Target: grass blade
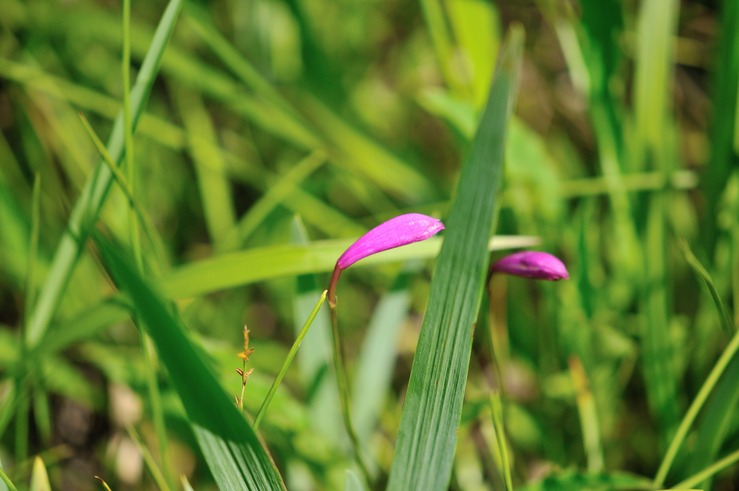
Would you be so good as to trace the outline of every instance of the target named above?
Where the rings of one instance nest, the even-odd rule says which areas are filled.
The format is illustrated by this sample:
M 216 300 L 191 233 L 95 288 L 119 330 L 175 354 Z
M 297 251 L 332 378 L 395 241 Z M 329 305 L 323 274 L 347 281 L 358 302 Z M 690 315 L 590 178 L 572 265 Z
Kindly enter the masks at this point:
M 427 490 L 446 489 L 450 479 L 470 355 L 472 330 L 479 306 L 489 261 L 486 244 L 492 232 L 497 191 L 502 172 L 506 124 L 509 117 L 517 83 L 523 45 L 523 30 L 515 27 L 510 33 L 500 61 L 478 131 L 462 169 L 456 200 L 446 221 L 446 238 L 438 259 L 427 309 L 414 361 L 404 407 L 388 486 L 389 490 L 422 489 Z
M 80 255 L 91 226 L 94 224 L 111 187 L 113 176 L 109 169 L 99 162 L 73 209 L 65 234 L 61 238 L 51 265 L 49 273 L 40 291 L 37 303 L 31 316 L 26 334 L 29 347 L 37 344 L 43 337 L 57 308 L 75 265 Z M 164 50 L 168 42 L 182 6 L 182 0 L 171 0 L 164 13 L 143 63 L 136 82 L 131 93 L 132 129 L 136 127 L 154 82 Z M 123 117 L 121 113 L 117 118 L 107 147 L 109 153 L 116 162 L 121 162 L 124 155 L 124 130 Z
M 410 305 L 410 294 L 407 289 L 409 273 L 403 272 L 379 302 L 370 321 L 355 367 L 352 395 L 353 420 L 361 443 L 366 446 L 378 421 L 392 381 L 392 372 L 395 365 L 399 336 Z
M 161 299 L 135 271 L 123 257 L 104 241 L 98 240 L 98 244 L 109 272 L 116 281 L 130 296 L 138 316 L 143 322 L 156 346 L 159 358 L 168 371 L 171 380 L 184 406 L 196 437 L 210 469 L 220 489 L 284 489 L 284 484 L 273 463 L 253 429 L 238 411 L 204 362 L 200 352 L 185 335 L 183 326 L 165 305 Z
M 334 267 L 336 260 L 353 241 L 345 240 L 318 241 L 307 245 L 283 245 L 253 248 L 245 251 L 224 254 L 184 266 L 174 271 L 163 280 L 163 289 L 172 298 L 190 297 L 268 279 L 284 276 L 292 276 L 309 273 L 330 272 Z M 434 237 L 427 240 L 377 254 L 363 260 L 359 267 L 395 261 L 433 257 L 437 255 L 442 243 L 440 238 Z M 535 245 L 539 241 L 533 237 L 506 236 L 493 238 L 489 244 L 490 250 L 496 250 Z

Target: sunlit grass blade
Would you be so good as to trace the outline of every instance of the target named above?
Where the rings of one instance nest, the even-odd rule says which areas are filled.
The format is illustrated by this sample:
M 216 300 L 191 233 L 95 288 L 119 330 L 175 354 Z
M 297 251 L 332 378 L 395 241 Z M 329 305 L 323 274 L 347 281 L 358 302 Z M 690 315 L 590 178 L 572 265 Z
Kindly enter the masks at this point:
M 334 268 L 336 260 L 351 244 L 353 240 L 330 240 L 314 242 L 308 245 L 279 245 L 264 247 L 257 247 L 243 251 L 219 255 L 205 260 L 191 263 L 175 270 L 161 281 L 163 289 L 171 298 L 178 298 L 202 295 L 211 292 L 273 278 L 310 273 L 329 272 Z M 427 240 L 377 254 L 364 259 L 359 267 L 379 264 L 390 262 L 433 257 L 438 253 L 442 242 L 440 238 L 433 237 Z M 522 236 L 503 236 L 493 238 L 489 244 L 490 250 L 496 250 L 535 245 L 539 242 L 536 237 Z
M 0 479 L 3 483 L 8 491 L 17 491 L 16 487 L 3 468 L 2 464 L 0 462 Z
M 422 489 L 426 490 L 447 489 L 451 473 L 470 357 L 472 331 L 479 307 L 489 260 L 486 244 L 492 232 L 497 202 L 496 198 L 502 172 L 506 127 L 516 90 L 523 47 L 523 31 L 515 26 L 510 32 L 498 66 L 487 104 L 471 148 L 463 164 L 455 202 L 446 223 L 445 241 L 439 255 L 405 400 L 388 486 L 390 490 Z
M 366 331 L 355 366 L 355 372 L 352 388 L 352 416 L 360 441 L 366 445 L 379 418 L 391 385 L 393 371 L 396 359 L 399 334 L 410 305 L 410 294 L 407 289 L 410 272 L 405 271 L 398 277 L 389 291 L 383 295 L 376 307 Z
M 300 183 L 325 163 L 325 154 L 321 151 L 314 151 L 298 162 L 288 171 L 269 186 L 267 190 L 258 201 L 251 205 L 249 209 L 238 222 L 234 225 L 224 241 L 224 250 L 231 250 L 240 248 L 249 237 L 262 225 L 269 214 L 284 201 L 286 197 L 294 193 L 295 189 L 299 187 Z
M 185 335 L 184 328 L 160 298 L 113 247 L 101 239 L 97 241 L 108 270 L 116 281 L 127 293 L 131 299 L 137 315 L 155 343 L 159 358 L 168 371 L 170 379 L 182 402 L 193 430 L 213 476 L 220 489 L 284 489 L 284 484 L 271 459 L 252 428 L 239 412 L 204 362 L 202 353 Z
M 336 424 L 340 417 L 338 395 L 335 390 L 336 380 L 330 368 L 332 361 L 331 348 L 332 344 L 330 322 L 328 312 L 324 309 L 317 316 L 310 331 L 306 336 L 298 355 L 298 367 L 301 381 L 306 392 L 310 424 L 329 442 L 339 448 L 346 442 L 342 427 Z M 302 329 L 303 320 L 309 317 L 316 300 L 325 286 L 325 280 L 314 274 L 296 276 L 295 283 L 295 296 L 293 304 L 295 335 Z M 292 226 L 291 242 L 297 245 L 311 243 L 308 234 L 299 216 L 294 218 Z
M 642 351 L 642 368 L 650 411 L 659 429 L 662 444 L 666 444 L 674 433 L 678 423 L 677 375 L 673 357 L 676 347 L 670 336 L 669 302 L 670 268 L 668 262 L 668 213 L 671 195 L 666 191 L 653 194 L 642 203 L 643 208 L 635 220 L 643 225 L 643 246 L 641 258 L 643 263 L 643 277 L 640 299 L 642 311 L 646 314 L 643 322 Z M 676 169 L 676 158 L 670 148 L 672 111 L 668 95 L 672 92 L 673 82 L 674 45 L 673 37 L 676 30 L 679 4 L 676 0 L 662 2 L 644 2 L 640 5 L 636 41 L 634 136 L 631 167 L 640 170 L 658 170 L 666 174 Z
M 697 485 L 700 483 L 709 479 L 717 473 L 739 462 L 739 450 L 737 450 L 690 477 L 670 488 L 680 490 L 690 488 Z
M 48 275 L 39 293 L 37 303 L 31 316 L 26 334 L 30 346 L 37 344 L 43 337 L 50 323 L 70 278 L 75 265 L 81 253 L 91 227 L 96 220 L 112 184 L 112 174 L 109 169 L 99 162 L 74 207 L 65 232 L 58 246 Z M 182 0 L 171 0 L 162 17 L 131 94 L 132 128 L 136 127 L 154 82 L 165 49 L 182 6 Z M 108 145 L 108 151 L 116 162 L 121 162 L 124 152 L 124 129 L 122 113 L 116 120 Z

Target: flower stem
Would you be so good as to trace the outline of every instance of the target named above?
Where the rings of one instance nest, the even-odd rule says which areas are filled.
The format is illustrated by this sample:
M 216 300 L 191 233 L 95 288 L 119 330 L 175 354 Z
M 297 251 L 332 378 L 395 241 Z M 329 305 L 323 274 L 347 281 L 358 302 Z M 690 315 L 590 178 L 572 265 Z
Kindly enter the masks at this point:
M 368 468 L 363 459 L 361 451 L 361 447 L 358 436 L 354 428 L 351 417 L 350 395 L 349 385 L 345 362 L 345 355 L 339 332 L 336 311 L 336 300 L 331 288 L 333 286 L 335 291 L 335 279 L 337 280 L 340 273 L 339 268 L 336 268 L 331 279 L 331 284 L 329 288 L 329 306 L 331 314 L 332 335 L 334 347 L 334 365 L 340 400 L 343 421 L 353 449 L 357 463 L 368 484 L 372 482 L 371 476 Z

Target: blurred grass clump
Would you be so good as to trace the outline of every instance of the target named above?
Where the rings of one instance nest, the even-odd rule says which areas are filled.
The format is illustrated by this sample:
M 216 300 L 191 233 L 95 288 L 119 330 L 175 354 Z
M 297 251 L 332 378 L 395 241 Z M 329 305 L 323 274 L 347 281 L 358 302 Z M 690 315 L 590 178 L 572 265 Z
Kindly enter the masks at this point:
M 541 238 L 538 247 L 560 255 L 572 279 L 557 285 L 494 277 L 481 297 L 450 478 L 439 489 L 735 489 L 739 479 L 739 2 L 617 1 L 422 1 L 418 3 L 277 0 L 215 2 L 0 1 L 0 489 L 197 489 L 256 482 L 269 489 L 365 489 L 342 424 L 332 365 L 329 320 L 321 310 L 260 426 L 258 436 L 251 424 L 298 332 L 327 282 L 335 260 L 352 240 L 388 217 L 415 210 L 445 219 L 470 187 L 459 172 L 490 96 L 493 106 L 518 98 L 506 129 L 501 115 L 496 135 L 506 135 L 503 188 L 497 206 L 496 235 L 520 235 L 491 248 L 519 247 L 531 243 L 524 235 Z M 346 272 L 338 310 L 352 380 L 353 419 L 365 456 L 371 457 L 369 488 L 382 489 L 388 482 L 422 319 L 429 299 L 437 239 Z M 223 395 L 240 396 L 242 379 L 235 369 L 250 370 L 240 418 Z M 500 93 L 489 89 L 498 57 L 504 78 L 518 85 Z M 505 33 L 523 28 L 522 59 L 515 58 L 516 35 L 505 52 Z M 505 78 L 506 55 L 521 63 L 520 77 Z M 491 222 L 482 210 L 468 222 L 487 232 Z M 236 355 L 253 347 L 246 364 Z

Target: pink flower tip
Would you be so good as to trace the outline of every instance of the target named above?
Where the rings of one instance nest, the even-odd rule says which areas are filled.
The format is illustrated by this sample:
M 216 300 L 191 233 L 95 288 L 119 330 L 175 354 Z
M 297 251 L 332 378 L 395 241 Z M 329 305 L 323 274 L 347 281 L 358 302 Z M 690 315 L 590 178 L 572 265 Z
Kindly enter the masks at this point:
M 360 260 L 373 254 L 412 243 L 425 240 L 444 229 L 444 225 L 438 219 L 418 213 L 411 213 L 398 216 L 380 224 L 366 233 L 356 241 L 341 255 L 336 264 L 339 270 L 345 269 Z
M 522 251 L 504 257 L 497 261 L 492 267 L 492 271 L 495 272 L 539 280 L 556 281 L 569 278 L 568 272 L 565 266 L 560 259 L 548 253 L 537 251 Z

